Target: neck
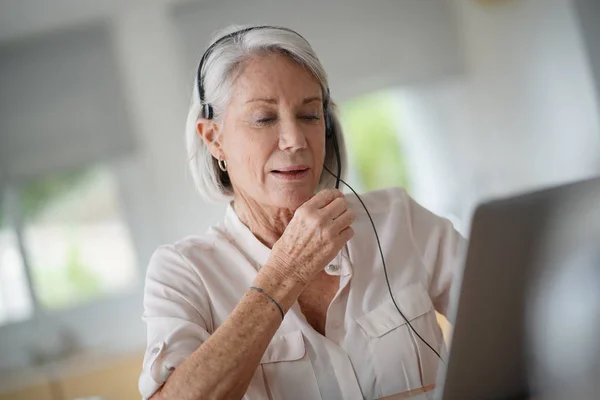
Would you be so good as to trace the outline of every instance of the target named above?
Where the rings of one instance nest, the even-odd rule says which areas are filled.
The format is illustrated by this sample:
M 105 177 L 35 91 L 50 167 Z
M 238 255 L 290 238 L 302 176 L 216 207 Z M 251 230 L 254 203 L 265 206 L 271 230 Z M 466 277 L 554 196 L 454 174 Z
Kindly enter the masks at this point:
M 274 244 L 280 238 L 293 216 L 295 210 L 262 205 L 242 195 L 236 195 L 233 202 L 233 207 L 241 222 L 248 227 L 253 234 L 264 244 L 271 249 Z

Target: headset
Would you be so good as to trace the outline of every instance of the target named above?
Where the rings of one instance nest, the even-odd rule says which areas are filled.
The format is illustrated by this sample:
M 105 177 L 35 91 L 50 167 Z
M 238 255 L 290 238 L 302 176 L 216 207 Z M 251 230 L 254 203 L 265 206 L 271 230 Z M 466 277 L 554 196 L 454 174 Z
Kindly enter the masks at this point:
M 342 179 L 340 150 L 338 145 L 336 128 L 329 112 L 330 92 L 327 86 L 324 90 L 323 107 L 323 112 L 325 123 L 325 132 L 326 140 L 331 140 L 336 158 L 337 174 L 332 173 L 324 164 L 323 168 L 337 180 L 335 186 L 338 190 L 340 182 L 349 188 L 356 196 L 367 213 L 373 229 L 381 258 L 388 290 L 393 303 L 395 307 L 415 335 L 445 364 L 445 362 L 441 356 L 414 328 L 410 322 L 399 308 L 393 295 L 383 254 L 378 234 L 373 220 L 366 206 L 360 197 L 353 188 Z M 197 72 L 197 84 L 199 99 L 202 109 L 202 114 L 203 118 L 211 120 L 214 116 L 214 112 L 212 106 L 205 102 L 203 85 L 204 77 L 203 70 L 205 62 L 212 52 L 220 45 L 228 41 L 234 41 L 246 33 L 254 30 L 267 29 L 273 29 L 285 31 L 295 34 L 302 39 L 308 44 L 308 42 L 302 35 L 291 29 L 279 26 L 261 25 L 246 28 L 232 32 L 220 38 L 211 44 L 204 53 L 200 61 Z

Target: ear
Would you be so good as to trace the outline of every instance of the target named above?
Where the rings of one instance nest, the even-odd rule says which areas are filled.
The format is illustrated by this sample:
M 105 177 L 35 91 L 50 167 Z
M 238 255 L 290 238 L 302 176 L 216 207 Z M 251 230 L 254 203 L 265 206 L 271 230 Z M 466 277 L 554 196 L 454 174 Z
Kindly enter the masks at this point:
M 199 135 L 202 139 L 214 158 L 218 160 L 225 158 L 220 144 L 218 140 L 219 134 L 219 125 L 212 120 L 202 118 L 197 121 L 197 131 Z

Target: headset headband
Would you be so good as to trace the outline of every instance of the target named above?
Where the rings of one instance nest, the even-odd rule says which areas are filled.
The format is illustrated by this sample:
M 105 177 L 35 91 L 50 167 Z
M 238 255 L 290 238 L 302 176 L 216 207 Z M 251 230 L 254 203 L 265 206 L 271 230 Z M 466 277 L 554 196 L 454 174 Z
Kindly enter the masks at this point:
M 205 105 L 203 81 L 204 80 L 203 71 L 204 64 L 216 47 L 229 40 L 236 40 L 234 39 L 252 30 L 265 29 L 274 29 L 286 31 L 294 34 L 303 39 L 308 45 L 308 41 L 304 37 L 294 30 L 284 27 L 278 26 L 263 25 L 259 26 L 255 26 L 242 29 L 228 34 L 220 38 L 211 44 L 204 53 L 200 61 L 197 73 L 197 82 L 199 98 L 200 103 L 203 108 L 204 117 L 208 119 L 212 119 L 213 113 L 212 108 L 209 103 Z M 329 97 L 329 88 L 325 88 L 325 94 L 326 98 L 323 101 L 326 108 Z

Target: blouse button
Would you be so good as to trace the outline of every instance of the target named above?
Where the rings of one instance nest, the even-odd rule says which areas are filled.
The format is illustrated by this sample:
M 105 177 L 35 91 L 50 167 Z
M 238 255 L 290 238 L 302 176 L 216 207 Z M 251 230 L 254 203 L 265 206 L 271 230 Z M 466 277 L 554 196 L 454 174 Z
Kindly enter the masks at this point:
M 329 272 L 337 272 L 340 268 L 339 266 L 334 264 L 329 264 L 327 268 Z

